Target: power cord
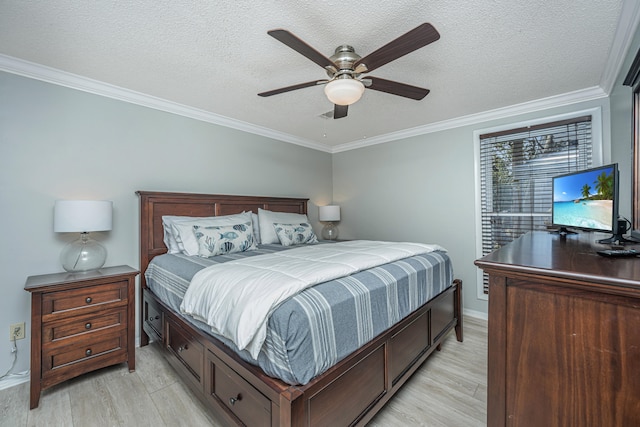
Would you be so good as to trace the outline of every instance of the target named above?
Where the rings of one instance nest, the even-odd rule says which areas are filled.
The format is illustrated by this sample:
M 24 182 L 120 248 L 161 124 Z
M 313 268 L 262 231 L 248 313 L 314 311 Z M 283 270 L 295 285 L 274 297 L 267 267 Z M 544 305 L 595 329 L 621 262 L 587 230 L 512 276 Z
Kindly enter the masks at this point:
M 4 378 L 9 376 L 12 375 L 11 372 L 14 368 L 17 360 L 17 349 L 15 333 L 12 338 L 13 348 L 12 346 L 11 352 L 13 353 L 14 357 L 11 366 L 7 372 L 1 376 L 0 375 L 0 380 L 4 379 Z

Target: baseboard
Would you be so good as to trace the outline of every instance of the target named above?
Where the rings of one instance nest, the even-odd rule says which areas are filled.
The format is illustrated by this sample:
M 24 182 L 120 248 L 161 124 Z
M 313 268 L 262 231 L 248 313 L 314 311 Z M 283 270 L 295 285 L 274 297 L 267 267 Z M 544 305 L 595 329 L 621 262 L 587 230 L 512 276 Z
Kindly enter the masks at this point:
M 2 390 L 24 383 L 29 381 L 30 377 L 30 371 L 25 371 L 23 372 L 9 375 L 0 381 L 0 390 Z
M 484 320 L 488 320 L 488 313 L 467 309 L 463 309 L 463 315 L 472 317 Z

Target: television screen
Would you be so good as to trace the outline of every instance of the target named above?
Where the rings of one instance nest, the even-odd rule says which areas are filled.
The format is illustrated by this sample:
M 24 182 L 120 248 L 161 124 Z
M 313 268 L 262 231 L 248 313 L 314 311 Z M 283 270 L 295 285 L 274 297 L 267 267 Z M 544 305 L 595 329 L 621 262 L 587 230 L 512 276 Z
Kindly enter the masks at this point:
M 611 232 L 617 227 L 617 194 L 618 178 L 617 163 L 558 176 L 553 178 L 553 194 L 552 221 L 554 226 L 578 228 L 577 229 Z

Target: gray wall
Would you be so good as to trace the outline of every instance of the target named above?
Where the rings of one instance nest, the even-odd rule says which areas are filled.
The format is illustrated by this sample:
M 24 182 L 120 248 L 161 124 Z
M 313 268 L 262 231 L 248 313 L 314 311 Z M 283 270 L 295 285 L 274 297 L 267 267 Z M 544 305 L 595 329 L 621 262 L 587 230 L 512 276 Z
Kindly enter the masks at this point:
M 333 162 L 334 201 L 342 206 L 340 236 L 344 238 L 359 238 L 389 240 L 409 240 L 442 244 L 451 254 L 456 277 L 463 280 L 465 310 L 479 314 L 487 312 L 487 300 L 477 298 L 477 269 L 473 263 L 476 258 L 476 217 L 473 131 L 598 107 L 602 109 L 605 161 L 610 160 L 609 133 L 609 98 L 603 99 L 497 120 L 426 134 L 392 142 L 334 154 Z M 629 174 L 624 171 L 623 180 L 629 180 Z M 623 203 L 627 208 L 621 215 L 628 211 L 628 200 Z
M 623 70 L 609 98 L 410 138 L 332 155 L 294 145 L 86 93 L 0 72 L 0 217 L 4 225 L 2 255 L 0 259 L 0 372 L 4 372 L 11 364 L 8 324 L 26 320 L 29 332 L 29 294 L 22 289 L 27 276 L 62 271 L 58 259 L 61 248 L 74 236 L 52 233 L 53 204 L 56 199 L 88 198 L 114 200 L 114 230 L 96 235 L 109 250 L 107 265 L 128 264 L 138 268 L 138 202 L 134 190 L 174 191 L 310 197 L 309 214 L 318 232 L 316 207 L 333 201 L 342 205 L 341 237 L 438 242 L 450 250 L 457 276 L 465 281 L 464 309 L 486 314 L 487 304 L 476 297 L 475 189 L 473 131 L 598 106 L 603 110 L 603 133 L 610 160 L 621 164 L 621 214 L 630 218 L 631 128 L 631 90 L 620 84 L 640 44 L 637 33 Z M 26 339 L 18 342 L 18 362 L 13 372 L 29 370 L 29 333 Z
M 109 250 L 107 265 L 127 264 L 138 268 L 138 201 L 134 191 L 143 190 L 310 197 L 309 215 L 319 233 L 316 205 L 330 203 L 332 187 L 330 154 L 66 88 L 0 72 L 0 216 L 3 224 L 0 263 L 0 370 L 3 374 L 11 364 L 9 324 L 27 321 L 27 332 L 30 327 L 30 296 L 23 288 L 27 276 L 62 271 L 58 256 L 64 244 L 76 236 L 53 232 L 53 207 L 55 199 L 81 199 L 112 200 L 114 204 L 113 231 L 95 234 Z M 18 360 L 14 373 L 29 369 L 29 333 L 25 339 L 18 342 Z

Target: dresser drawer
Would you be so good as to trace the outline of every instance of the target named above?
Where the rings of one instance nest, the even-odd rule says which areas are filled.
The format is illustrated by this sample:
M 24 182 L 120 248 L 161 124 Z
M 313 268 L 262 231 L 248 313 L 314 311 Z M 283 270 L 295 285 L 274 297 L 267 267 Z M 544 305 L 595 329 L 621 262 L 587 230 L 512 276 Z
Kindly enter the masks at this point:
M 127 330 L 122 330 L 115 333 L 97 333 L 92 340 L 88 340 L 81 345 L 77 344 L 47 350 L 43 349 L 42 360 L 42 378 L 45 379 L 62 376 L 69 378 L 105 366 L 127 361 Z
M 107 330 L 116 329 L 122 329 L 126 327 L 127 319 L 127 307 L 118 307 L 106 311 L 68 318 L 50 322 L 43 324 L 42 333 L 42 341 L 43 345 L 52 344 L 62 344 L 65 339 L 78 337 L 80 339 L 91 339 L 91 335 Z
M 198 388 L 202 390 L 202 377 L 204 362 L 204 346 L 182 328 L 169 319 L 167 322 L 168 326 L 167 347 L 172 355 L 176 358 L 178 363 L 171 363 L 178 369 L 185 370 L 190 374 L 188 378 L 193 381 Z
M 207 395 L 214 396 L 220 401 L 244 424 L 248 426 L 270 426 L 272 417 L 271 414 L 271 404 L 268 398 L 261 393 L 249 383 L 238 375 L 237 373 L 208 351 L 208 363 L 210 367 L 209 373 L 212 377 L 211 384 L 206 387 L 211 387 L 211 390 L 207 390 Z
M 44 294 L 42 298 L 42 307 L 43 321 L 56 317 L 79 314 L 84 311 L 93 311 L 98 307 L 107 304 L 122 305 L 126 305 L 127 301 L 128 280 L 121 281 L 104 284 L 48 293 Z

